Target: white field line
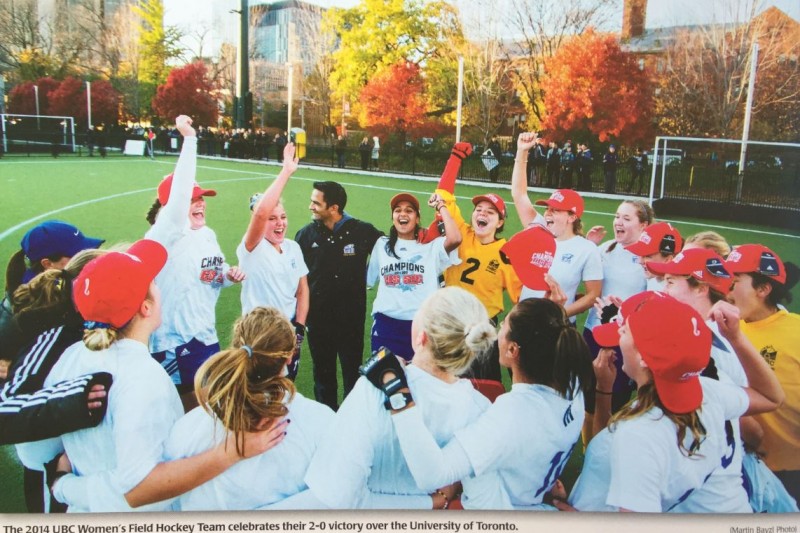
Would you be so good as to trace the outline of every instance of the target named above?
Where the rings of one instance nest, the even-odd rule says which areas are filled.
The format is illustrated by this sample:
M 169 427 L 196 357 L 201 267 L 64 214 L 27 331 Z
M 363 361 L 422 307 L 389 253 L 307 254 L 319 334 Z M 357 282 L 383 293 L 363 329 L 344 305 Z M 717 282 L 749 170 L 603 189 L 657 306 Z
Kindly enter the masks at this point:
M 153 187 L 91 199 L 59 208 L 30 218 L 0 232 L 0 242 L 17 231 L 40 220 L 49 218 L 55 215 L 72 209 L 122 197 L 147 192 L 153 193 Z M 674 219 L 658 219 L 676 224 L 694 226 L 724 230 L 729 230 L 796 239 L 800 239 L 800 235 L 787 234 L 729 226 L 690 222 Z M 256 177 L 247 178 L 212 180 L 204 180 L 203 184 L 212 184 L 236 181 L 254 181 L 264 177 L 275 178 L 277 174 L 268 174 L 244 170 L 222 168 L 198 164 L 197 168 L 222 172 L 255 175 Z M 408 176 L 399 174 L 363 172 L 367 175 L 395 178 L 426 182 L 437 182 L 438 178 L 422 176 Z M 358 183 L 339 181 L 343 186 L 376 190 L 381 190 L 395 192 L 397 188 Z M 48 164 L 81 163 L 86 165 L 86 161 L 6 161 L 2 164 L 23 164 L 27 163 Z M 509 185 L 492 183 L 486 184 L 478 182 L 469 184 L 484 187 L 510 189 Z M 314 182 L 318 178 L 306 178 L 295 175 L 290 180 Z M 407 192 L 424 196 L 431 194 L 431 189 L 421 191 L 407 190 Z M 613 216 L 614 213 L 586 210 L 590 214 Z M 338 174 L 339 169 L 329 169 L 325 167 L 310 167 L 316 170 L 330 171 Z M 142 163 L 140 159 L 113 161 L 113 163 L 135 162 Z M 174 162 L 153 161 L 158 164 L 174 166 Z M 470 196 L 455 196 L 460 199 L 470 199 Z M 265 163 L 270 166 L 278 166 L 276 164 Z

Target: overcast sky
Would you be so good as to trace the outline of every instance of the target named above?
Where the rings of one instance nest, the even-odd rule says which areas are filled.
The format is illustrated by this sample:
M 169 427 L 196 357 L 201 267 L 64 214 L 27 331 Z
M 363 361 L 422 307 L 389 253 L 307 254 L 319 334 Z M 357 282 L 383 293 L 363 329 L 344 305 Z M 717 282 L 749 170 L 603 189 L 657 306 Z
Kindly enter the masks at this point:
M 744 20 L 745 15 L 754 1 L 761 10 L 774 5 L 796 20 L 800 21 L 800 0 L 652 0 L 648 0 L 646 26 L 650 28 L 690 24 L 698 24 L 736 20 Z M 165 10 L 165 24 L 177 26 L 187 35 L 197 32 L 198 28 L 206 28 L 211 26 L 212 2 L 216 3 L 217 7 L 227 5 L 237 8 L 241 0 L 164 0 Z M 491 0 L 491 9 L 485 9 L 485 1 L 467 0 L 448 0 L 455 4 L 463 14 L 465 29 L 472 38 L 488 37 L 484 35 L 471 35 L 470 28 L 478 25 L 483 29 L 479 32 L 494 31 L 498 37 L 513 37 L 504 33 L 508 31 L 508 26 L 502 19 L 502 14 L 508 10 L 503 6 L 511 0 Z M 326 7 L 351 7 L 357 4 L 359 0 L 305 0 Z M 611 31 L 619 31 L 621 27 L 623 0 L 618 0 L 618 15 L 609 18 L 614 21 L 612 27 L 602 28 Z M 226 15 L 230 17 L 231 31 L 236 32 L 237 17 L 233 15 Z M 744 12 L 737 17 L 734 14 L 736 6 L 740 6 Z M 190 49 L 194 49 L 196 45 L 186 41 L 186 46 Z M 558 0 L 553 0 L 553 9 L 558 9 Z M 485 16 L 493 21 L 481 20 Z
M 732 11 L 730 6 L 739 4 L 748 6 L 753 2 L 745 0 L 648 0 L 646 27 L 658 27 L 712 22 L 719 21 Z M 796 20 L 800 21 L 800 0 L 762 0 L 758 3 L 762 9 L 774 5 Z M 313 3 L 326 7 L 351 7 L 357 4 L 359 0 L 309 0 Z M 462 11 L 469 6 L 474 6 L 479 3 L 474 0 L 453 0 Z M 621 13 L 623 1 L 619 0 L 620 20 L 621 27 Z M 554 9 L 559 8 L 556 0 L 553 4 Z M 495 5 L 502 2 L 495 0 L 491 3 Z

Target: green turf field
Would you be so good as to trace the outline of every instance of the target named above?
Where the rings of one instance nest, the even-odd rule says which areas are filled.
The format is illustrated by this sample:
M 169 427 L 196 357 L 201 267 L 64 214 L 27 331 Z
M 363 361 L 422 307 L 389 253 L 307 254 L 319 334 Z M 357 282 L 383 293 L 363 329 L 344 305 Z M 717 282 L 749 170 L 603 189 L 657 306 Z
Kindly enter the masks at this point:
M 176 158 L 148 159 L 112 156 L 106 159 L 81 157 L 15 157 L 0 158 L 0 188 L 4 193 L 3 209 L 0 213 L 0 257 L 5 262 L 15 252 L 24 233 L 42 220 L 57 218 L 75 224 L 89 236 L 105 238 L 107 243 L 130 242 L 140 239 L 149 227 L 144 217 L 155 197 L 155 189 L 162 177 L 173 170 Z M 313 180 L 337 180 L 345 186 L 349 197 L 346 209 L 352 216 L 369 221 L 388 233 L 391 220 L 388 202 L 397 191 L 413 192 L 424 202 L 435 186 L 435 179 L 407 178 L 339 172 L 302 166 L 290 180 L 284 193 L 284 202 L 290 222 L 289 236 L 310 220 L 308 205 Z M 279 171 L 279 166 L 205 159 L 198 160 L 197 181 L 204 187 L 217 189 L 218 196 L 207 199 L 207 223 L 216 233 L 223 251 L 231 264 L 236 264 L 235 252 L 249 221 L 248 201 L 252 193 L 263 191 Z M 775 250 L 783 260 L 800 264 L 800 233 L 760 226 L 690 219 L 673 220 L 684 237 L 705 229 L 717 230 L 733 244 L 759 242 Z M 0 484 L 3 488 L 0 500 L 0 512 L 23 512 L 20 470 L 13 447 L 0 447 Z M 239 287 L 222 290 L 217 310 L 219 340 L 224 347 L 229 340 L 231 325 L 240 312 Z M 609 230 L 619 199 L 586 198 L 585 228 L 602 223 Z M 305 396 L 314 397 L 309 354 L 304 351 L 297 386 Z M 459 182 L 456 192 L 462 212 L 471 213 L 471 197 L 488 189 Z M 503 236 L 509 237 L 522 228 L 515 214 L 509 190 L 497 185 L 496 189 L 507 202 L 510 216 Z M 574 453 L 567 482 L 570 486 L 582 458 L 582 453 Z M 423 213 L 423 223 L 427 224 L 433 215 L 426 209 Z M 796 301 L 788 307 L 795 312 L 800 311 L 800 302 Z M 531 193 L 534 198 L 547 198 L 549 192 Z

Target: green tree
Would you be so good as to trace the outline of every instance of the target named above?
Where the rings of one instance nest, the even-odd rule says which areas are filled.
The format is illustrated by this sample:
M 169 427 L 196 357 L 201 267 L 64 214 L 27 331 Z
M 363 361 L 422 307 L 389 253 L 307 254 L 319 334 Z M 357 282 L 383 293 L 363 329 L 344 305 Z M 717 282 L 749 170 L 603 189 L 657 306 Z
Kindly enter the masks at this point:
M 138 69 L 139 95 L 139 111 L 144 114 L 148 113 L 149 103 L 155 95 L 157 86 L 165 83 L 170 70 L 167 64 L 169 60 L 178 58 L 182 53 L 179 43 L 181 35 L 178 29 L 174 27 L 165 27 L 163 23 L 164 7 L 162 0 L 141 0 L 138 5 L 134 7 L 134 12 L 140 17 L 139 34 L 139 49 L 140 53 Z
M 447 77 L 440 69 L 447 68 L 454 72 L 457 66 L 451 61 L 441 64 L 436 61 L 446 56 L 452 40 L 461 38 L 462 33 L 456 9 L 442 0 L 363 0 L 351 9 L 331 9 L 326 14 L 326 23 L 332 27 L 340 39 L 340 47 L 333 53 L 334 69 L 331 75 L 331 83 L 337 97 L 343 96 L 355 101 L 361 90 L 373 76 L 397 64 L 409 63 L 420 66 L 426 74 L 436 77 Z

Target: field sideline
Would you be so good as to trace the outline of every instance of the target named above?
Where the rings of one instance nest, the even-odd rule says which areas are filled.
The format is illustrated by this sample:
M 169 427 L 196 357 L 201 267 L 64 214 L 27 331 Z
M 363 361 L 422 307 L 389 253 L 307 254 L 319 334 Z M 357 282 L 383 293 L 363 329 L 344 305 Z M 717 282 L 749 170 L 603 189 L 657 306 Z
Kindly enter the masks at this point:
M 162 157 L 155 160 L 110 156 L 106 159 L 68 156 L 59 158 L 6 156 L 0 160 L 0 187 L 4 192 L 4 208 L 0 214 L 0 257 L 5 262 L 19 247 L 19 241 L 27 230 L 40 221 L 55 218 L 73 223 L 90 236 L 105 238 L 108 244 L 134 241 L 142 237 L 148 227 L 144 216 L 155 197 L 155 189 L 162 177 L 173 170 L 176 157 Z M 435 186 L 436 178 L 415 176 L 397 176 L 380 173 L 343 172 L 338 169 L 301 166 L 284 190 L 284 203 L 289 219 L 289 237 L 310 220 L 308 207 L 312 181 L 335 180 L 345 185 L 349 196 L 346 211 L 353 216 L 370 222 L 387 233 L 390 225 L 389 200 L 397 191 L 413 192 L 423 203 Z M 260 164 L 202 157 L 198 162 L 197 180 L 202 186 L 216 188 L 218 196 L 207 199 L 207 222 L 214 230 L 229 264 L 237 264 L 235 250 L 249 222 L 248 200 L 251 194 L 263 191 L 279 171 L 277 164 Z M 729 223 L 696 219 L 666 219 L 676 225 L 684 236 L 706 229 L 718 231 L 733 244 L 759 242 L 775 250 L 783 260 L 800 264 L 800 232 L 747 224 L 733 226 Z M 0 512 L 23 512 L 20 473 L 13 447 L 0 447 L 0 486 L 4 487 Z M 470 198 L 491 187 L 506 200 L 510 215 L 503 236 L 507 238 L 521 229 L 507 185 L 459 182 L 456 191 L 460 207 L 467 217 L 472 208 Z M 614 212 L 622 198 L 599 194 L 586 198 L 585 229 L 600 223 L 610 230 Z M 231 325 L 240 312 L 239 287 L 223 290 L 217 307 L 218 329 L 223 347 L 229 341 Z M 305 348 L 297 383 L 300 393 L 313 398 L 310 357 Z M 531 198 L 547 198 L 549 191 L 532 188 Z M 798 288 L 789 310 L 800 312 Z M 432 213 L 426 207 L 421 215 L 425 226 L 431 219 Z M 582 456 L 577 450 L 573 457 L 576 471 Z M 368 302 L 370 306 L 375 292 L 370 291 Z

